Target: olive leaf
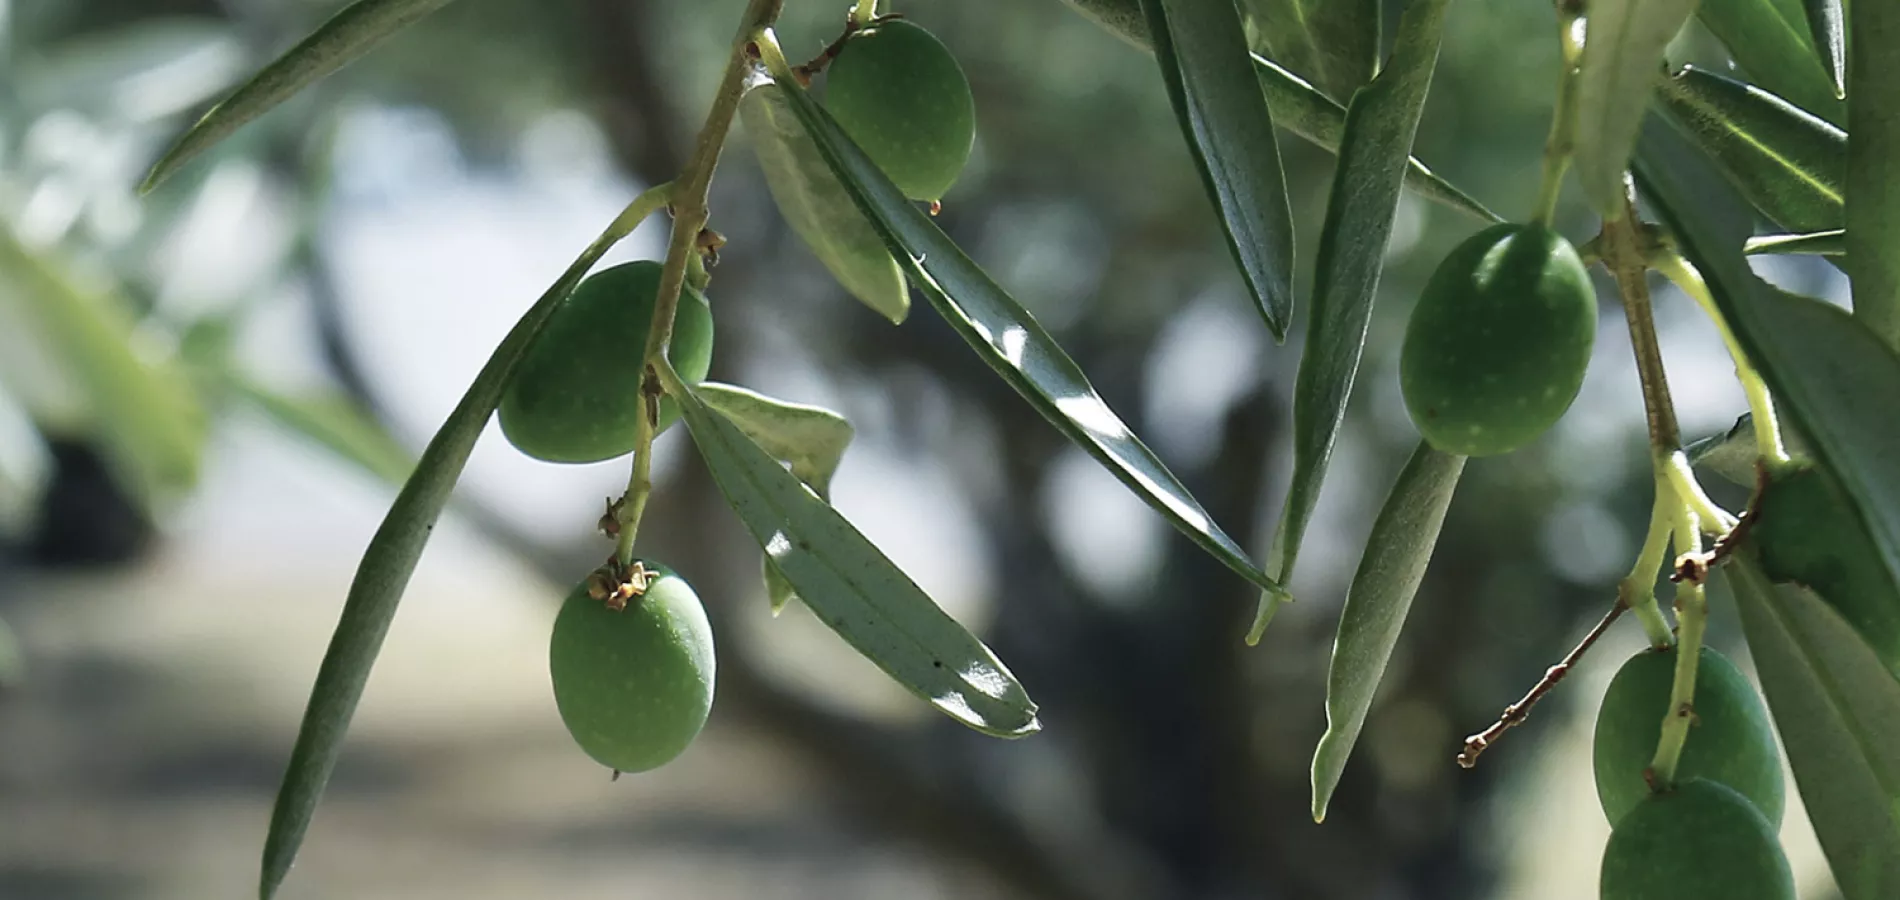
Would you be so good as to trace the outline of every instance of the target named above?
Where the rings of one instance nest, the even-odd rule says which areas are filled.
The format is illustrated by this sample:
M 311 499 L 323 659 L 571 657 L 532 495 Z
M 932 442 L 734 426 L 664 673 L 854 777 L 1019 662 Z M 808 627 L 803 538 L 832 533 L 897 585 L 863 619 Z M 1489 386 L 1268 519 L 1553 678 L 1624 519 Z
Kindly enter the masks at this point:
M 1715 583 L 1732 582 L 1747 642 L 1804 804 L 1841 893 L 1848 900 L 1884 900 L 1900 894 L 1900 686 L 1856 632 L 1834 609 L 1799 587 L 1772 584 L 1751 554 L 1742 552 L 1723 568 Z
M 1847 149 L 1846 268 L 1852 283 L 1855 315 L 1890 347 L 1900 349 L 1900 97 L 1896 97 L 1895 86 L 1900 84 L 1900 4 L 1889 2 L 1860 2 L 1851 5 L 1850 96 L 1848 130 L 1854 136 Z
M 739 116 L 750 138 L 775 204 L 797 235 L 849 293 L 895 324 L 903 322 L 909 310 L 909 297 L 901 270 L 886 250 L 876 231 L 864 220 L 789 109 L 778 85 L 768 82 L 749 89 L 739 105 Z
M 1276 342 L 1284 339 L 1293 311 L 1294 232 L 1273 120 L 1258 77 L 1254 73 L 1239 12 L 1230 0 L 1142 0 L 1163 80 L 1183 132 L 1247 287 Z
M 278 425 L 317 444 L 379 479 L 394 484 L 401 484 L 410 476 L 416 465 L 415 456 L 349 396 L 338 393 L 285 394 L 266 387 L 245 376 L 231 373 L 224 379 L 236 395 L 265 414 Z
M 1381 12 L 1378 0 L 1246 0 L 1254 24 L 1274 59 L 1307 77 L 1331 97 L 1345 100 L 1377 73 L 1380 59 Z
M 519 363 L 552 314 L 592 266 L 651 210 L 644 202 L 651 192 L 622 213 L 529 309 L 502 340 L 421 455 L 364 553 L 315 681 L 273 810 L 262 859 L 260 895 L 269 900 L 286 877 L 340 753 L 342 742 L 407 583 L 478 437 L 491 417 Z
M 1657 84 L 1661 110 L 1710 158 L 1744 197 L 1770 220 L 1791 231 L 1815 231 L 1840 228 L 1844 219 L 1843 192 L 1848 150 L 1847 133 L 1759 88 L 1689 66 Z
M 1827 70 L 1837 96 L 1845 97 L 1847 76 L 1846 65 L 1847 49 L 1844 17 L 1841 0 L 1802 0 L 1812 40 L 1818 56 Z
M 1696 0 L 1592 0 L 1588 8 L 1586 40 L 1578 76 L 1574 160 L 1579 183 L 1587 199 L 1601 216 L 1613 219 L 1622 217 L 1623 179 L 1654 84 L 1660 78 L 1666 46 L 1696 8 Z
M 141 193 L 149 191 L 198 154 L 308 86 L 362 56 L 387 37 L 443 7 L 454 0 L 356 0 L 263 69 L 213 107 L 173 144 L 152 168 L 140 186 Z
M 841 415 L 820 407 L 777 400 L 742 387 L 704 381 L 696 387 L 701 400 L 730 421 L 771 456 L 788 464 L 793 475 L 812 489 L 822 499 L 828 502 L 830 482 L 855 431 Z M 768 555 L 763 562 L 763 575 L 772 612 L 775 616 L 798 596 Z
M 1094 458 L 1185 535 L 1240 575 L 1269 591 L 1279 590 L 1092 388 L 1083 372 L 1023 306 L 984 272 L 885 176 L 802 89 L 787 88 L 785 96 L 857 206 L 878 230 L 892 254 L 903 265 L 912 284 L 987 364 L 1055 427 Z
M 1698 5 L 1698 20 L 1727 47 L 1732 57 L 1752 82 L 1837 126 L 1844 122 L 1845 109 L 1836 92 L 1836 87 L 1811 39 L 1801 0 L 1713 0 Z
M 1727 431 L 1694 441 L 1684 448 L 1688 461 L 1694 466 L 1707 469 L 1738 485 L 1752 487 L 1756 481 L 1755 467 L 1759 456 L 1752 414 L 1743 414 Z
M 900 684 L 965 726 L 999 737 L 1021 737 L 1038 731 L 1035 705 L 1011 673 L 984 644 L 955 621 L 843 517 L 734 423 L 713 410 L 692 387 L 673 392 L 695 443 L 720 490 L 782 576 L 817 617 Z
M 1842 228 L 1808 233 L 1760 235 L 1748 238 L 1744 245 L 1744 252 L 1748 254 L 1799 254 L 1833 256 L 1845 255 L 1845 232 Z
M 1295 386 L 1292 479 L 1267 564 L 1268 575 L 1284 583 L 1291 575 L 1307 525 L 1312 515 L 1358 370 L 1409 153 L 1431 82 L 1448 0 L 1413 0 L 1404 13 L 1389 64 L 1368 86 L 1356 92 L 1350 105 L 1318 252 L 1312 310 Z M 1256 638 L 1273 605 L 1269 596 L 1252 633 Z
M 1374 523 L 1348 593 L 1332 653 L 1326 701 L 1328 727 L 1316 749 L 1312 765 L 1312 811 L 1315 821 L 1323 821 L 1326 809 L 1359 734 L 1430 559 L 1466 458 L 1440 452 L 1421 441 L 1400 473 Z

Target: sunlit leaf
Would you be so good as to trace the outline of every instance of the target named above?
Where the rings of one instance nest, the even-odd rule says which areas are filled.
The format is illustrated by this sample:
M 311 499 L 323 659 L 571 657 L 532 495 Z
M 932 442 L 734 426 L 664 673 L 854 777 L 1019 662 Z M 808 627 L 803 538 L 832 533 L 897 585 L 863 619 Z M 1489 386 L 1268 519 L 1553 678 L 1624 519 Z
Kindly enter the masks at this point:
M 1846 268 L 1852 281 L 1855 315 L 1891 348 L 1900 348 L 1900 92 L 1900 3 L 1865 1 L 1851 4 L 1851 41 L 1849 84 L 1849 142 L 1847 159 Z
M 1812 42 L 1802 0 L 1709 0 L 1698 5 L 1697 15 L 1702 24 L 1728 47 L 1731 55 L 1752 82 L 1837 126 L 1844 124 L 1845 108 L 1838 98 L 1835 85 Z
M 1279 590 L 1095 392 L 1080 369 L 1021 304 L 1000 287 L 919 209 L 910 202 L 840 129 L 824 110 L 801 90 L 788 89 L 784 94 L 835 172 L 905 270 L 913 285 L 989 365 L 1049 421 L 1191 539 L 1240 574 L 1269 592 Z
M 1842 895 L 1848 900 L 1887 900 L 1900 894 L 1900 686 L 1858 635 L 1832 608 L 1798 587 L 1772 585 L 1749 554 L 1739 554 L 1723 572 L 1734 588 L 1747 641 L 1803 802 Z
M 1154 49 L 1170 99 L 1247 287 L 1276 340 L 1283 340 L 1292 315 L 1294 301 L 1292 283 L 1294 232 L 1273 121 L 1259 79 L 1254 72 L 1238 10 L 1230 0 L 1142 0 Z
M 865 221 L 789 109 L 778 85 L 766 83 L 749 90 L 740 103 L 739 114 L 759 160 L 775 203 L 792 228 L 846 290 L 875 311 L 898 324 L 906 318 L 910 299 L 901 270 L 886 249 L 877 232 Z
M 1846 88 L 1846 45 L 1845 22 L 1841 0 L 1802 0 L 1810 30 L 1810 35 L 1819 57 L 1826 69 L 1838 95 L 1844 96 Z
M 1321 821 L 1362 727 L 1430 559 L 1466 458 L 1436 451 L 1421 441 L 1399 476 L 1374 523 L 1349 591 L 1333 649 L 1326 700 L 1328 727 L 1317 748 L 1312 765 L 1313 817 Z
M 1794 254 L 1840 256 L 1845 254 L 1845 231 L 1840 229 L 1798 234 L 1775 234 L 1750 237 L 1745 243 L 1744 252 L 1748 254 Z
M 1431 83 L 1447 0 L 1412 0 L 1401 21 L 1391 59 L 1374 81 L 1356 94 L 1351 102 L 1319 247 L 1312 310 L 1294 393 L 1293 471 L 1285 505 L 1268 560 L 1267 574 L 1284 583 L 1291 575 L 1309 519 L 1314 509 L 1358 370 L 1410 149 Z M 1271 615 L 1271 597 L 1262 610 L 1262 619 Z
M 1254 22 L 1273 59 L 1306 76 L 1330 96 L 1344 101 L 1377 73 L 1380 59 L 1381 9 L 1378 0 L 1246 0 Z
M 1618 218 L 1622 215 L 1623 176 L 1654 86 L 1660 76 L 1666 46 L 1695 9 L 1696 0 L 1592 0 L 1588 7 L 1587 35 L 1578 77 L 1574 161 L 1580 187 L 1593 207 L 1606 218 Z
M 269 64 L 203 116 L 155 164 L 141 186 L 141 191 L 148 191 L 207 148 L 305 88 L 365 54 L 382 40 L 453 1 L 449 0 L 358 0 L 335 15 L 309 36 Z
M 718 486 L 777 570 L 817 617 L 900 684 L 962 724 L 991 735 L 1016 738 L 1039 730 L 1035 706 L 1016 679 L 989 649 L 954 620 L 844 518 L 733 423 L 700 400 L 693 388 L 675 394 L 695 443 Z
M 1657 82 L 1661 110 L 1713 161 L 1742 195 L 1772 221 L 1789 230 L 1806 232 L 1840 228 L 1844 220 L 1843 196 L 1848 150 L 1847 134 L 1759 88 L 1687 66 L 1677 75 Z

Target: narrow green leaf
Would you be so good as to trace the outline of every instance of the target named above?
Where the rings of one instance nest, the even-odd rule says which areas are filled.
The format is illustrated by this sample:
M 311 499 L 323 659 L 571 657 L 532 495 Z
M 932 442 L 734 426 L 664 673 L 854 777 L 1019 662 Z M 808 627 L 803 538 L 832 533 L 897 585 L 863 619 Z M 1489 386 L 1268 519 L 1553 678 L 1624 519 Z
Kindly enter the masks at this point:
M 1845 97 L 1846 85 L 1846 44 L 1845 23 L 1841 0 L 1802 0 L 1810 30 L 1810 37 L 1839 97 Z
M 0 222 L 0 302 L 17 307 L 63 375 L 81 390 L 93 426 L 106 441 L 113 462 L 146 504 L 159 503 L 179 496 L 196 483 L 209 421 L 187 373 L 172 357 L 140 351 L 145 343 L 137 333 L 138 324 L 126 298 L 81 286 L 51 259 L 23 245 L 7 225 Z
M 723 494 L 783 577 L 821 620 L 903 686 L 964 725 L 998 737 L 1021 737 L 1039 730 L 1035 705 L 1015 678 L 985 645 L 951 618 L 854 527 L 733 423 L 715 412 L 690 388 L 676 397 L 697 447 Z
M 1840 229 L 1798 234 L 1779 234 L 1750 237 L 1745 243 L 1744 252 L 1751 255 L 1764 254 L 1795 254 L 1841 256 L 1845 254 L 1845 231 Z
M 1849 131 L 1852 136 L 1847 157 L 1847 270 L 1852 281 L 1855 315 L 1890 347 L 1900 348 L 1900 97 L 1894 90 L 1900 83 L 1900 4 L 1878 0 L 1865 0 L 1852 5 L 1849 87 Z
M 227 380 L 237 394 L 267 415 L 278 425 L 313 442 L 361 468 L 370 475 L 393 484 L 402 484 L 415 469 L 416 458 L 379 423 L 347 396 L 332 393 L 291 395 L 269 389 L 248 378 L 233 374 Z
M 1293 226 L 1273 122 L 1259 78 L 1254 74 L 1239 12 L 1231 0 L 1142 0 L 1167 92 L 1245 282 L 1275 340 L 1283 340 L 1292 315 Z
M 768 82 L 751 88 L 740 102 L 739 115 L 761 164 L 769 190 L 779 210 L 796 233 L 847 291 L 873 310 L 898 324 L 906 319 L 910 300 L 901 270 L 885 248 L 878 234 L 863 218 L 787 106 L 779 86 Z
M 1713 472 L 1738 485 L 1752 488 L 1756 481 L 1755 467 L 1758 455 L 1752 414 L 1743 414 L 1726 432 L 1706 437 L 1690 444 L 1684 448 L 1691 465 Z
M 1574 160 L 1579 182 L 1588 201 L 1605 218 L 1621 217 L 1624 176 L 1653 87 L 1661 75 L 1665 48 L 1695 9 L 1696 0 L 1592 0 L 1588 8 L 1587 35 L 1577 84 L 1577 121 Z
M 1346 99 L 1377 73 L 1380 59 L 1381 9 L 1377 0 L 1246 0 L 1255 25 L 1275 60 L 1306 76 L 1332 98 Z
M 1837 126 L 1844 124 L 1845 108 L 1812 40 L 1802 5 L 1805 0 L 1709 0 L 1698 5 L 1697 18 L 1725 45 L 1736 62 L 1752 82 Z
M 475 443 L 487 423 L 518 364 L 550 316 L 596 261 L 652 210 L 637 200 L 595 241 L 529 309 L 496 348 L 462 398 L 427 446 L 364 553 L 320 669 L 273 810 L 263 855 L 260 895 L 269 900 L 287 875 L 340 753 L 342 742 L 406 585 Z
M 1152 44 L 1148 36 L 1146 19 L 1140 0 L 1063 0 L 1073 9 L 1105 30 L 1143 51 L 1152 51 Z
M 1887 900 L 1900 894 L 1900 686 L 1851 627 L 1830 607 L 1799 587 L 1772 585 L 1751 555 L 1741 553 L 1725 568 L 1724 577 L 1732 581 L 1747 641 L 1803 801 L 1841 893 L 1848 900 Z
M 1049 421 L 1191 539 L 1235 571 L 1270 592 L 1279 590 L 1095 392 L 1080 369 L 1033 317 L 904 196 L 841 130 L 823 109 L 801 90 L 788 89 L 784 94 L 841 181 L 905 269 L 912 284 L 991 367 Z
M 1421 441 L 1400 473 L 1374 523 L 1344 606 L 1332 654 L 1326 703 L 1328 727 L 1317 746 L 1312 766 L 1313 817 L 1321 821 L 1366 717 L 1436 543 L 1446 513 L 1466 458 L 1436 451 Z
M 1646 137 L 1638 168 L 1644 193 L 1708 284 L 1724 319 L 1778 401 L 1778 409 L 1804 438 L 1812 455 L 1837 478 L 1881 556 L 1891 581 L 1900 584 L 1900 416 L 1894 415 L 1893 399 L 1900 396 L 1900 358 L 1864 325 L 1837 307 L 1783 292 L 1754 275 L 1741 251 L 1749 226 L 1747 219 L 1722 209 L 1722 185 L 1689 164 L 1658 133 Z
M 1268 575 L 1284 583 L 1292 573 L 1303 536 L 1314 509 L 1359 366 L 1409 153 L 1432 79 L 1448 0 L 1412 0 L 1402 18 L 1390 62 L 1371 84 L 1353 95 L 1319 245 L 1312 309 L 1294 392 L 1293 470 L 1289 490 L 1267 564 Z
M 156 163 L 139 188 L 141 193 L 149 191 L 196 155 L 303 89 L 360 57 L 385 38 L 442 7 L 453 0 L 359 0 L 345 8 L 294 47 L 269 64 L 203 116 Z
M 1844 220 L 1843 190 L 1848 150 L 1847 134 L 1760 88 L 1687 66 L 1678 75 L 1657 82 L 1660 107 L 1670 120 L 1710 158 L 1743 196 L 1774 223 L 1793 231 L 1817 231 L 1840 228 Z

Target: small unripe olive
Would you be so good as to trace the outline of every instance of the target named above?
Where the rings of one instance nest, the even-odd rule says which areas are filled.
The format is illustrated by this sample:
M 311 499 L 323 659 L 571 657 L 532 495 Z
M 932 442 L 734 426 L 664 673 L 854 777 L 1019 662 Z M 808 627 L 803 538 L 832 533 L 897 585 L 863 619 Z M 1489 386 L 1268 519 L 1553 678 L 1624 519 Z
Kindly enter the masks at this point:
M 527 351 L 498 407 L 501 429 L 509 441 L 527 455 L 550 462 L 579 463 L 610 459 L 633 451 L 642 410 L 640 357 L 648 338 L 662 270 L 658 262 L 640 261 L 612 267 L 587 277 L 550 316 L 539 336 Z M 698 291 L 686 286 L 680 294 L 668 359 L 690 384 L 703 380 L 709 370 L 714 328 L 708 302 Z M 679 416 L 676 404 L 668 397 L 660 402 L 659 430 L 664 430 Z
M 640 595 L 597 600 L 585 583 L 569 594 L 556 619 L 550 646 L 550 671 L 559 713 L 575 741 L 594 760 L 621 772 L 640 772 L 655 768 L 679 756 L 700 732 L 709 715 L 714 690 L 715 660 L 711 627 L 696 595 L 684 580 L 667 568 L 643 563 L 652 574 Z
M 1455 248 L 1434 271 L 1412 313 L 1401 353 L 1401 387 L 1410 416 L 1426 441 L 1441 451 L 1472 457 L 1510 452 L 1542 434 L 1564 414 L 1580 390 L 1593 346 L 1597 320 L 1596 297 L 1580 258 L 1565 238 L 1539 225 L 1499 224 L 1478 233 Z
M 1648 796 L 1615 827 L 1602 859 L 1599 893 L 1602 900 L 1796 900 L 1791 869 L 1772 826 L 1748 800 L 1723 785 L 1700 779 L 1681 782 L 1672 790 Z
M 957 179 L 970 154 L 974 137 L 974 103 L 969 84 L 954 56 L 932 33 L 905 20 L 890 20 L 861 29 L 848 38 L 828 70 L 823 103 L 842 129 L 909 199 L 938 201 Z
M 1759 695 L 1740 670 L 1722 654 L 1703 646 L 1699 656 L 1690 729 L 1678 762 L 1677 779 L 1703 778 L 1724 785 L 1746 797 L 1770 823 L 1779 823 L 1784 810 L 1785 787 L 1779 754 L 1768 717 Z M 1655 758 L 1664 718 L 1668 716 L 1677 652 L 1673 650 L 1644 651 L 1629 659 L 1615 675 L 1599 711 L 1593 745 L 1594 772 L 1600 803 L 1613 827 L 1651 794 L 1645 774 Z

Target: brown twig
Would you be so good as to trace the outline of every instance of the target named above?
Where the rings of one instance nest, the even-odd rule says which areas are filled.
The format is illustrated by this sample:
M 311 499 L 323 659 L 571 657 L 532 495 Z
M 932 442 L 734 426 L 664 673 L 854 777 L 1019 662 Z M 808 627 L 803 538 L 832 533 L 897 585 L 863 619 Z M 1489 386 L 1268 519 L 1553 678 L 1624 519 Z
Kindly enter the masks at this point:
M 848 15 L 844 31 L 815 57 L 807 62 L 794 67 L 793 71 L 803 86 L 809 87 L 811 79 L 822 72 L 841 52 L 846 42 L 858 31 L 877 24 L 903 18 L 902 14 L 887 14 L 876 18 L 867 23 L 858 23 L 855 18 Z
M 1714 542 L 1709 552 L 1686 555 L 1679 560 L 1676 569 L 1670 576 L 1671 582 L 1678 583 L 1687 580 L 1699 585 L 1706 580 L 1707 574 L 1734 552 L 1740 546 L 1759 517 L 1770 482 L 1769 468 L 1759 459 L 1756 464 L 1756 485 L 1747 507 L 1738 515 L 1736 525 Z
M 1537 684 L 1520 700 L 1506 707 L 1496 722 L 1482 732 L 1467 737 L 1457 759 L 1458 764 L 1465 769 L 1474 768 L 1480 755 L 1503 736 L 1504 732 L 1526 720 L 1533 706 L 1556 686 L 1628 607 L 1626 598 L 1619 596 L 1618 600 L 1602 618 L 1560 662 L 1547 670 Z

